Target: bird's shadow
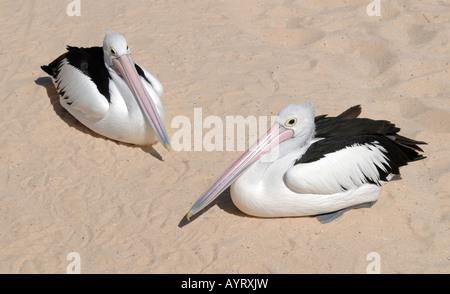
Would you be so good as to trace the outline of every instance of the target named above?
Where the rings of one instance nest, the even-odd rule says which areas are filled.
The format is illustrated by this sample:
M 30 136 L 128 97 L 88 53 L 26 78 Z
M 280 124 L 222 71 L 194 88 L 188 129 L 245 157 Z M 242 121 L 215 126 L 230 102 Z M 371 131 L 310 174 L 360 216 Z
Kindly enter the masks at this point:
M 231 199 L 230 188 L 228 188 L 214 200 L 209 204 L 202 210 L 195 215 L 191 216 L 189 220 L 187 219 L 186 215 L 181 219 L 178 225 L 181 228 L 191 223 L 208 211 L 212 207 L 216 205 L 221 209 L 228 213 L 236 215 L 243 217 L 249 217 L 249 216 L 240 211 L 233 203 Z
M 230 188 L 228 188 L 213 201 L 209 204 L 202 210 L 193 216 L 188 220 L 186 215 L 181 219 L 178 225 L 179 228 L 182 228 L 187 225 L 191 223 L 195 220 L 200 217 L 205 213 L 212 207 L 216 205 L 221 209 L 227 212 L 227 213 L 236 215 L 241 217 L 254 218 L 254 217 L 246 214 L 242 212 L 234 205 L 232 201 L 230 192 Z M 290 218 L 316 218 L 316 215 L 309 216 L 294 216 Z
M 94 132 L 82 124 L 76 119 L 65 109 L 61 105 L 59 101 L 59 95 L 53 84 L 53 83 L 50 77 L 40 77 L 35 80 L 36 84 L 45 88 L 49 99 L 55 113 L 70 127 L 72 127 L 86 134 L 88 134 L 96 138 L 100 138 L 106 140 L 110 140 L 120 145 L 124 145 L 129 147 L 142 149 L 144 152 L 149 154 L 161 161 L 163 161 L 163 159 L 159 153 L 151 146 L 138 146 L 117 141 L 107 138 Z

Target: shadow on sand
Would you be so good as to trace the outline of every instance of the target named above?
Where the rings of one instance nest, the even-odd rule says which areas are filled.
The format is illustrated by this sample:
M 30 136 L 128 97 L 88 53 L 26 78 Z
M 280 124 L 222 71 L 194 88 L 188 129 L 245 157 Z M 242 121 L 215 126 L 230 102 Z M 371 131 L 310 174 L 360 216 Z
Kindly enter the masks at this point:
M 212 207 L 216 205 L 221 209 L 228 213 L 236 215 L 243 217 L 251 217 L 241 212 L 232 202 L 230 191 L 230 188 L 227 188 L 224 192 L 202 210 L 190 218 L 190 220 L 188 220 L 185 214 L 177 226 L 181 228 L 191 223 L 204 214 Z

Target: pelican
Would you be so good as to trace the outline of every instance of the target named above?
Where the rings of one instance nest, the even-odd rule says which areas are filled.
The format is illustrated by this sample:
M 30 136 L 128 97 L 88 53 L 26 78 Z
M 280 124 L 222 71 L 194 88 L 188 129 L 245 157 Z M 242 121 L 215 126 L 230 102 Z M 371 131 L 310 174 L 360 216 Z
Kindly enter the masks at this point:
M 321 223 L 331 222 L 350 208 L 369 207 L 377 201 L 381 186 L 399 173 L 399 167 L 411 162 L 425 158 L 417 152 L 423 150 L 416 145 L 427 143 L 410 139 L 397 134 L 401 130 L 388 121 L 358 118 L 362 108 L 359 105 L 352 107 L 336 117 L 330 117 L 323 115 L 315 117 L 312 102 L 300 104 L 292 104 L 281 110 L 275 124 L 252 146 L 233 163 L 198 199 L 186 215 L 188 220 L 206 206 L 230 186 L 231 198 L 236 207 L 246 214 L 258 217 L 277 217 L 316 216 Z
M 114 140 L 137 145 L 150 145 L 160 141 L 166 149 L 170 150 L 170 143 L 164 125 L 165 116 L 160 98 L 163 93 L 163 88 L 160 82 L 146 70 L 133 62 L 130 50 L 124 37 L 112 30 L 107 30 L 102 47 L 83 48 L 67 46 L 67 51 L 48 65 L 40 67 L 51 77 L 59 96 L 61 105 L 85 126 L 97 133 Z

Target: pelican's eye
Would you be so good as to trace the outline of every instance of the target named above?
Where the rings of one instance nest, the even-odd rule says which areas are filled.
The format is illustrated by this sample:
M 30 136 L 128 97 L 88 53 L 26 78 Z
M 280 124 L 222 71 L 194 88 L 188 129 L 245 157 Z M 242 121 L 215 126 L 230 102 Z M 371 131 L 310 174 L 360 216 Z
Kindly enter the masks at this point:
M 113 48 L 110 49 L 110 50 L 113 55 L 116 56 L 117 56 L 117 51 Z
M 296 118 L 290 118 L 292 119 L 288 119 L 285 124 L 285 126 L 290 127 L 294 126 L 296 124 L 297 120 Z
M 129 46 L 127 44 L 126 50 L 127 48 L 127 52 L 129 50 Z

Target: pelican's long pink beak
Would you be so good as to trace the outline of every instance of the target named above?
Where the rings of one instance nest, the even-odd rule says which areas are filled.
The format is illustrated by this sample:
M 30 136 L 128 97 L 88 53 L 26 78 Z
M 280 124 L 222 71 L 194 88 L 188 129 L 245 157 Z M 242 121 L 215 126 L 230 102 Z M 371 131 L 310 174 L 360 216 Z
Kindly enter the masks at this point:
M 188 220 L 194 215 L 203 209 L 217 197 L 226 189 L 237 180 L 239 176 L 243 173 L 253 164 L 260 159 L 263 155 L 282 142 L 292 137 L 294 133 L 292 130 L 285 128 L 276 122 L 265 135 L 264 135 L 231 165 L 200 197 L 194 204 L 187 214 L 186 216 Z
M 131 58 L 130 54 L 125 54 L 121 56 L 113 59 L 112 61 L 115 68 L 124 79 L 130 89 L 138 102 L 145 116 L 149 122 L 159 140 L 166 149 L 170 151 L 170 142 L 163 123 L 157 111 L 155 104 L 144 86 L 136 70 L 134 63 Z

